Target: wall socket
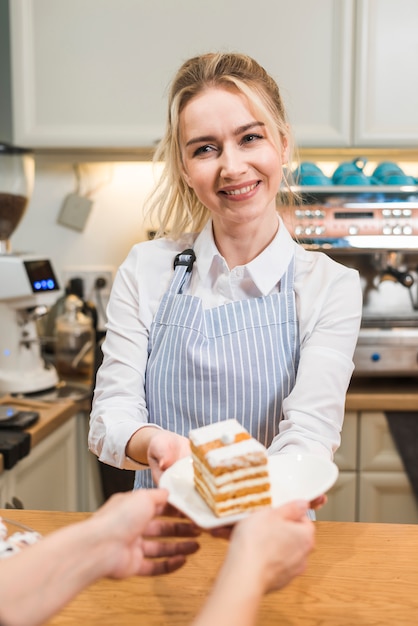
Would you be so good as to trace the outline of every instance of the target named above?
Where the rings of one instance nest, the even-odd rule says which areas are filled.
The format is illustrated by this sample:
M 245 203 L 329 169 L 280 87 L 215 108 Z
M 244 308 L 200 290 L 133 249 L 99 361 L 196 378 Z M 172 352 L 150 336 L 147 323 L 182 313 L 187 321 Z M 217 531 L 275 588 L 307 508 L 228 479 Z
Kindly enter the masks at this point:
M 91 302 L 96 306 L 98 315 L 98 330 L 104 330 L 106 319 L 106 308 L 108 303 L 115 272 L 114 266 L 72 266 L 64 268 L 62 275 L 63 288 L 65 288 L 69 280 L 75 278 L 79 278 L 83 280 L 84 299 Z M 100 278 L 104 279 L 106 285 L 98 291 L 95 287 L 96 280 Z

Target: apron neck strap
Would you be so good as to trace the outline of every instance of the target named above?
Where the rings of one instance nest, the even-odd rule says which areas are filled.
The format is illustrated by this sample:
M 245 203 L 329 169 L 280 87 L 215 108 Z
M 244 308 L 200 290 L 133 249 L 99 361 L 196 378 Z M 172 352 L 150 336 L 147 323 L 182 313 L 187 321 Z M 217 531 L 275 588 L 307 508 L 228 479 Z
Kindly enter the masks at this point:
M 176 255 L 173 265 L 174 269 L 174 276 L 169 288 L 169 291 L 173 293 L 181 293 L 190 280 L 192 270 L 196 257 L 193 249 L 189 248 Z

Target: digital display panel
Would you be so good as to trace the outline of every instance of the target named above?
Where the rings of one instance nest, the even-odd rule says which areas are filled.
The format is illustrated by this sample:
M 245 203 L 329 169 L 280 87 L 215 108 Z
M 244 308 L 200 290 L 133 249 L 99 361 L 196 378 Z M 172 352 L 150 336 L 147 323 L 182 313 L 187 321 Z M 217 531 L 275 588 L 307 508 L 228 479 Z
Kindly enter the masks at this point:
M 25 268 L 31 285 L 32 291 L 36 293 L 55 291 L 59 291 L 59 285 L 49 260 L 45 259 L 37 260 L 24 261 Z
M 345 211 L 343 212 L 334 212 L 334 218 L 337 219 L 371 219 L 374 217 L 374 213 L 371 211 L 364 211 L 360 212 L 354 211 Z

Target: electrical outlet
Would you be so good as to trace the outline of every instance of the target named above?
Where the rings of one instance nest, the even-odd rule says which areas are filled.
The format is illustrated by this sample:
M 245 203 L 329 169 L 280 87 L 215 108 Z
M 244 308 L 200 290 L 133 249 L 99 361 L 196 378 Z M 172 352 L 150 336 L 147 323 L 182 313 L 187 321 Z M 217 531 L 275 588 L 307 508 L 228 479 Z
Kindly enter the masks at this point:
M 62 276 L 64 288 L 70 279 L 79 278 L 83 280 L 83 285 L 84 299 L 93 303 L 96 307 L 98 315 L 98 329 L 104 330 L 106 319 L 106 310 L 115 273 L 115 268 L 112 266 L 73 266 L 64 268 Z M 98 279 L 104 279 L 105 285 L 100 289 L 96 289 L 95 285 Z

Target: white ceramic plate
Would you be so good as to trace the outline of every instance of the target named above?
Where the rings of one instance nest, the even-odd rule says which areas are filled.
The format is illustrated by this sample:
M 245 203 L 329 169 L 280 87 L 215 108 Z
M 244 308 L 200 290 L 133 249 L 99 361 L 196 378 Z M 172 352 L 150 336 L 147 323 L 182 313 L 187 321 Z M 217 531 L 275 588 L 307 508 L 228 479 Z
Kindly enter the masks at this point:
M 300 499 L 311 501 L 329 490 L 335 482 L 338 476 L 338 468 L 334 463 L 324 458 L 305 454 L 279 454 L 269 458 L 269 467 L 272 489 L 273 506 L 276 507 L 295 499 Z M 195 489 L 193 482 L 193 468 L 191 456 L 181 459 L 164 472 L 160 480 L 159 486 L 169 491 L 168 501 L 202 528 L 207 529 L 233 524 L 247 515 L 243 514 L 219 518 L 213 513 Z

